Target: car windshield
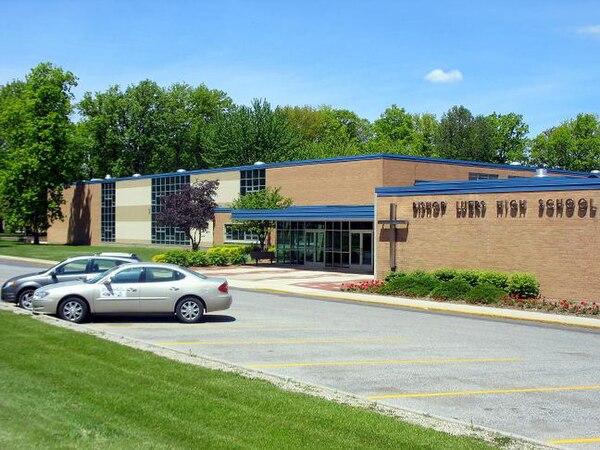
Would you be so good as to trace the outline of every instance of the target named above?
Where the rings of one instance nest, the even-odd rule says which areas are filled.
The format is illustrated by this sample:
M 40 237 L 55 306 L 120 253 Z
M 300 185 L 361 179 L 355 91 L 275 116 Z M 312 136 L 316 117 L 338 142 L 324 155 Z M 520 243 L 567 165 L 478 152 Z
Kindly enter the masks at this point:
M 92 284 L 96 283 L 110 273 L 114 271 L 118 267 L 114 267 L 103 272 L 101 272 L 90 278 L 84 281 L 85 283 Z

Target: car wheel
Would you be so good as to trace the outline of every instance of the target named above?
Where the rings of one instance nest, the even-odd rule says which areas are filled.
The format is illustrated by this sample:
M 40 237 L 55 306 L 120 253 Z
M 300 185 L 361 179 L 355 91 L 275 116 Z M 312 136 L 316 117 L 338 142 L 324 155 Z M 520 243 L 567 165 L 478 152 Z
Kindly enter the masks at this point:
M 86 303 L 82 300 L 76 297 L 72 297 L 64 300 L 59 306 L 58 310 L 58 314 L 60 318 L 71 322 L 78 323 L 82 323 L 86 318 L 88 314 L 88 307 Z
M 203 315 L 204 311 L 204 304 L 199 299 L 192 297 L 185 297 L 177 304 L 176 311 L 177 318 L 182 322 L 187 323 L 195 323 L 200 321 Z
M 24 309 L 31 311 L 33 310 L 32 297 L 33 297 L 34 289 L 26 289 L 20 292 L 18 299 L 18 305 Z

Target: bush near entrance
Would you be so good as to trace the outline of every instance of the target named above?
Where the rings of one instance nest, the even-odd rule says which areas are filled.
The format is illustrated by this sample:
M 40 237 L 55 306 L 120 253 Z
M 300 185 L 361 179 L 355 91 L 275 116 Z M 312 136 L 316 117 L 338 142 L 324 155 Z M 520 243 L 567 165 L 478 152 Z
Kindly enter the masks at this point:
M 180 265 L 186 267 L 218 266 L 235 265 L 243 264 L 247 262 L 249 253 L 252 247 L 250 246 L 219 246 L 204 250 L 195 250 L 173 249 L 157 255 L 152 258 L 152 262 L 160 262 Z

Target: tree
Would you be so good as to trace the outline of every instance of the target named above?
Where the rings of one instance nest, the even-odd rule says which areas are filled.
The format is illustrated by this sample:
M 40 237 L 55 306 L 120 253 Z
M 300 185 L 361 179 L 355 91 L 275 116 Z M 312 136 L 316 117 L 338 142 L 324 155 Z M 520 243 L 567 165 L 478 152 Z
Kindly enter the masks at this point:
M 544 131 L 533 139 L 530 158 L 532 163 L 539 166 L 558 168 L 579 171 L 588 171 L 600 168 L 600 122 L 598 116 L 591 114 L 579 114 L 575 119 L 567 121 L 556 127 Z
M 0 203 L 6 223 L 12 228 L 30 228 L 34 237 L 34 243 L 39 244 L 39 235 L 46 230 L 51 222 L 62 217 L 60 206 L 63 202 L 63 186 L 78 176 L 80 156 L 70 142 L 73 130 L 69 116 L 72 111 L 72 88 L 77 84 L 75 75 L 49 63 L 41 63 L 30 71 L 24 82 L 17 81 L 2 87 L 0 118 L 0 129 L 4 129 L 0 137 L 2 157 L 0 188 Z
M 179 192 L 163 197 L 162 202 L 162 211 L 157 214 L 157 222 L 159 226 L 174 227 L 179 229 L 184 232 L 189 239 L 193 250 L 197 250 L 200 244 L 202 233 L 208 229 L 210 221 L 214 220 L 214 210 L 217 206 L 215 199 L 216 193 L 219 183 L 218 181 L 205 181 L 207 180 L 184 186 Z
M 522 163 L 526 161 L 526 151 L 528 143 L 527 136 L 529 132 L 529 127 L 523 120 L 523 116 L 515 113 L 501 114 L 495 112 L 486 117 L 486 118 L 495 131 L 494 146 L 494 150 L 496 154 L 495 160 L 499 163 L 506 164 L 512 162 L 520 162 Z
M 384 112 L 373 124 L 373 129 L 375 136 L 370 142 L 379 151 L 391 152 L 403 154 L 413 154 L 414 144 L 416 138 L 413 117 L 402 108 L 398 108 L 394 103 L 390 108 L 387 108 Z
M 292 199 L 281 195 L 280 188 L 272 188 L 268 187 L 266 189 L 249 193 L 242 195 L 232 203 L 232 209 L 281 209 L 286 208 L 292 205 Z M 276 221 L 266 220 L 249 220 L 245 221 L 235 221 L 235 227 L 244 232 L 257 234 L 261 250 L 265 252 L 266 246 L 267 238 L 276 225 Z
M 442 116 L 436 135 L 436 151 L 440 157 L 444 158 L 488 162 L 497 162 L 494 147 L 495 130 L 484 116 L 473 116 L 471 112 L 463 106 L 454 106 Z
M 285 161 L 295 159 L 297 150 L 300 144 L 298 134 L 291 129 L 287 116 L 279 109 L 273 110 L 267 101 L 254 99 L 250 107 L 246 106 L 239 106 L 234 108 L 226 114 L 221 114 L 214 122 L 212 149 L 211 154 L 207 156 L 207 161 L 210 167 L 223 167 L 253 164 L 258 161 L 269 162 Z

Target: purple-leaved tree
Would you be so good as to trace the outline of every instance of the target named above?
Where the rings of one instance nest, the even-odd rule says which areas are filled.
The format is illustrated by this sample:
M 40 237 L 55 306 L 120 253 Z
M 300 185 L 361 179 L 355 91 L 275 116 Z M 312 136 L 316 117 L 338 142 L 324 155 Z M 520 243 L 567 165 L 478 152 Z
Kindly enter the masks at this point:
M 201 240 L 201 234 L 208 229 L 210 220 L 214 220 L 214 210 L 217 206 L 215 199 L 217 189 L 219 184 L 219 180 L 211 181 L 198 181 L 191 185 L 186 185 L 179 192 L 163 197 L 162 201 L 163 211 L 157 214 L 157 224 L 160 226 L 175 227 L 184 232 L 189 239 L 193 250 L 197 250 Z

